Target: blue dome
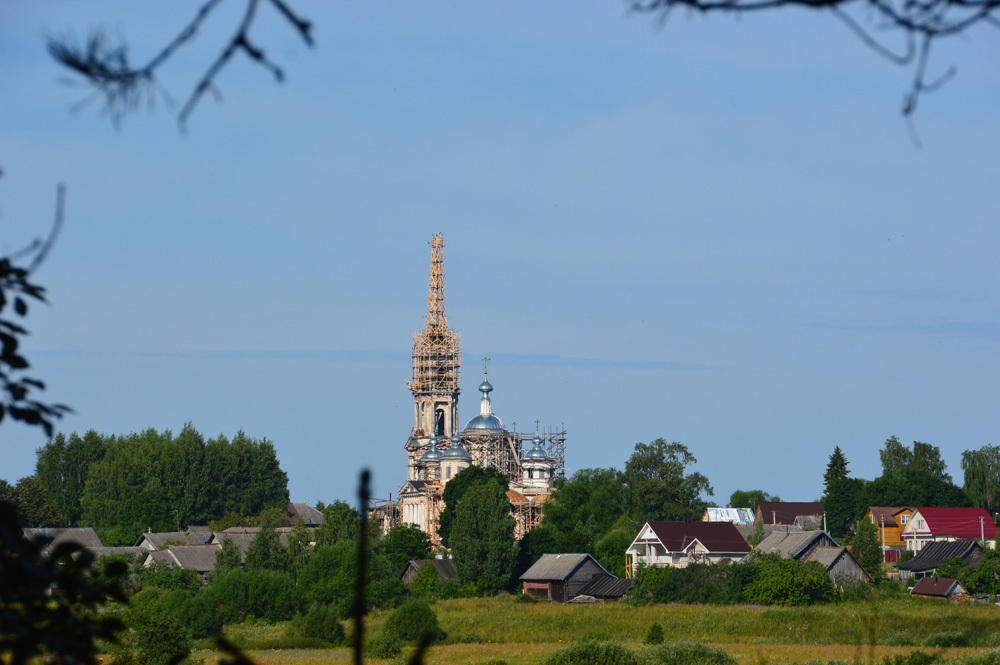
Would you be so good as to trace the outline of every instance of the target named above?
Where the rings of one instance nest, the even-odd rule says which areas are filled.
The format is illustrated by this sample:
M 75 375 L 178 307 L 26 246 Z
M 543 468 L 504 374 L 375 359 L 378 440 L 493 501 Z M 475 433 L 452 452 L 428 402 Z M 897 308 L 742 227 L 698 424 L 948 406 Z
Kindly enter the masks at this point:
M 449 459 L 465 459 L 471 461 L 471 455 L 462 447 L 456 444 L 449 448 L 442 454 L 442 458 Z
M 485 377 L 483 381 L 479 386 L 478 390 L 484 393 L 484 396 L 493 390 L 493 387 Z
M 495 415 L 491 414 L 489 415 L 478 415 L 470 420 L 466 425 L 465 430 L 504 430 L 506 429 L 502 421 Z
M 523 455 L 522 459 L 529 460 L 550 460 L 551 458 L 546 450 L 542 447 L 543 439 L 539 436 L 535 436 L 533 439 L 533 447 Z
M 418 459 L 422 461 L 437 461 L 442 457 L 442 453 L 438 448 L 439 440 L 436 438 L 431 438 L 429 442 L 428 450 L 423 453 Z

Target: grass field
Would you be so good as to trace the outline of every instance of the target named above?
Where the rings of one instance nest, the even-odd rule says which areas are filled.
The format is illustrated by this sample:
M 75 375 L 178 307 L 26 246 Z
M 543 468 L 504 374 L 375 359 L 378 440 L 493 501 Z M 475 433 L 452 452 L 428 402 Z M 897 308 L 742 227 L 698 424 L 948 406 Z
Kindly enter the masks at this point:
M 802 663 L 810 659 L 864 661 L 910 652 L 917 648 L 954 658 L 1000 647 L 1000 609 L 992 606 L 962 606 L 912 600 L 875 604 L 845 603 L 805 608 L 777 608 L 679 605 L 639 606 L 624 604 L 573 605 L 546 603 L 519 603 L 508 597 L 441 601 L 434 605 L 442 629 L 450 636 L 447 644 L 433 646 L 426 661 L 430 664 L 481 663 L 497 658 L 513 665 L 538 665 L 554 652 L 578 640 L 615 640 L 638 647 L 653 622 L 661 624 L 667 641 L 694 640 L 723 648 L 741 663 L 764 664 Z M 279 643 L 287 626 L 258 624 L 227 627 L 226 635 L 251 652 L 253 659 L 262 665 L 300 665 L 350 662 L 350 654 L 347 648 L 310 650 L 266 648 Z M 391 611 L 371 614 L 366 629 L 369 635 L 379 634 Z M 971 646 L 942 648 L 924 646 L 931 636 L 942 636 Z M 198 654 L 210 665 L 217 654 L 205 652 Z M 386 663 L 390 661 L 369 659 L 373 663 Z

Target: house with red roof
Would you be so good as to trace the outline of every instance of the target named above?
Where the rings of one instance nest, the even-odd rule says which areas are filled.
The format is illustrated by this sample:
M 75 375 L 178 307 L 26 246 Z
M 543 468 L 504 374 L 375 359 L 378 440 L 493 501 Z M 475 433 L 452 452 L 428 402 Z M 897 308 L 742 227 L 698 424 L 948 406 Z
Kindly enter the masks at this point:
M 675 567 L 682 568 L 692 563 L 719 563 L 725 561 L 739 561 L 751 551 L 751 548 L 732 522 L 703 522 L 649 521 L 644 524 L 639 533 L 627 550 L 627 571 L 628 575 L 639 566 Z
M 918 553 L 926 543 L 940 541 L 952 541 L 960 539 L 973 539 L 982 541 L 985 547 L 996 548 L 997 528 L 991 515 L 982 508 L 933 507 L 920 507 L 914 509 L 901 534 L 908 550 Z

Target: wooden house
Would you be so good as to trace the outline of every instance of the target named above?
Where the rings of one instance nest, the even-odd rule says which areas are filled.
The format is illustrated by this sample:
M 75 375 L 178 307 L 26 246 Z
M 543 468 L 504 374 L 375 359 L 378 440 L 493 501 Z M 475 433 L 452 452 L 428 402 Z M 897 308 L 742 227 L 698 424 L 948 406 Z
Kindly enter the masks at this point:
M 581 590 L 594 578 L 601 575 L 613 577 L 589 554 L 573 553 L 575 554 L 544 554 L 519 578 L 523 584 L 523 593 L 539 599 L 562 602 L 566 602 L 579 594 Z
M 649 521 L 642 528 L 627 550 L 627 577 L 631 575 L 637 566 L 670 566 L 682 568 L 692 563 L 718 563 L 724 559 L 731 561 L 739 561 L 750 552 L 751 548 L 732 522 L 703 522 Z
M 426 566 L 430 566 L 435 569 L 438 579 L 442 583 L 451 582 L 457 580 L 457 572 L 451 559 L 426 559 L 422 560 L 412 560 L 408 561 L 401 575 L 401 580 L 405 585 L 409 585 L 417 575 L 420 570 Z
M 211 543 L 209 544 L 185 545 L 168 545 L 163 549 L 150 551 L 144 564 L 148 566 L 155 562 L 162 562 L 183 569 L 196 571 L 200 575 L 204 576 L 214 570 L 216 555 L 221 549 L 221 543 Z
M 141 547 L 151 551 L 164 549 L 169 544 L 199 545 L 211 542 L 212 538 L 212 534 L 206 531 L 191 533 L 182 531 L 168 532 L 156 532 L 148 531 L 140 536 L 133 547 Z
M 42 554 L 49 554 L 59 545 L 65 543 L 74 543 L 84 548 L 103 547 L 103 544 L 92 527 L 67 527 L 63 528 L 41 527 L 39 528 L 26 528 L 22 529 L 23 536 L 29 540 L 42 540 L 46 543 L 42 550 Z
M 287 511 L 289 515 L 289 524 L 293 526 L 299 522 L 304 522 L 307 527 L 316 527 L 324 523 L 324 514 L 307 503 L 300 503 L 290 502 L 287 507 Z
M 907 507 L 869 507 L 865 514 L 863 519 L 870 521 L 877 528 L 879 541 L 883 545 L 884 559 L 888 563 L 898 561 L 902 552 L 907 549 L 902 538 L 902 532 L 912 513 L 912 509 Z
M 969 593 L 959 581 L 951 578 L 923 577 L 910 591 L 912 596 L 932 598 L 955 603 L 967 602 L 969 598 Z
M 961 539 L 953 541 L 939 541 L 927 543 L 911 560 L 897 564 L 901 579 L 918 578 L 935 576 L 938 568 L 948 560 L 956 558 L 960 559 L 963 565 L 968 566 L 977 564 L 983 556 L 983 549 L 979 542 L 971 539 Z
M 818 517 L 822 518 L 825 508 L 823 502 L 760 502 L 757 507 L 755 513 L 755 523 L 772 524 L 782 524 L 792 526 L 796 524 L 796 519 L 801 516 Z
M 806 532 L 771 532 L 753 551 L 765 553 L 775 553 L 784 558 L 790 558 L 805 562 L 815 561 L 821 564 L 835 583 L 845 579 L 861 579 L 871 583 L 871 578 L 858 563 L 847 549 L 839 544 L 824 531 L 808 531 Z
M 926 544 L 937 541 L 952 541 L 962 539 L 980 539 L 986 547 L 996 548 L 997 527 L 992 516 L 984 508 L 928 507 L 919 507 L 914 509 L 901 534 L 908 550 L 919 552 Z

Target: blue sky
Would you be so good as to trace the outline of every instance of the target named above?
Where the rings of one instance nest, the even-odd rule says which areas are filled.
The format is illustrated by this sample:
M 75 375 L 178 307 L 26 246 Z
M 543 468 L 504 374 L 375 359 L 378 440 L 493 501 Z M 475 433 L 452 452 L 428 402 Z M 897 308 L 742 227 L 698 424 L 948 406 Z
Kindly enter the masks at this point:
M 932 72 L 957 64 L 958 76 L 938 93 L 924 97 L 912 128 L 898 112 L 911 75 L 871 53 L 828 14 L 788 11 L 743 18 L 674 15 L 665 27 L 617 2 L 401 3 L 295 3 L 314 22 L 317 47 L 311 50 L 265 8 L 252 35 L 288 74 L 283 86 L 243 58 L 236 58 L 218 79 L 224 101 L 203 100 L 182 137 L 167 107 L 134 114 L 116 132 L 95 106 L 69 113 L 83 91 L 59 84 L 62 74 L 44 52 L 44 36 L 104 26 L 130 40 L 137 63 L 175 34 L 197 3 L 135 7 L 130 3 L 52 1 L 6 6 L 0 29 L 0 160 L 0 251 L 10 251 L 48 230 L 57 181 L 68 185 L 66 231 L 36 278 L 49 289 L 51 306 L 34 308 L 26 350 L 51 399 L 75 407 L 62 431 L 174 429 L 189 420 L 207 436 L 244 430 L 275 443 L 295 501 L 352 499 L 360 467 L 372 467 L 378 496 L 395 493 L 405 478 L 404 445 L 411 421 L 410 335 L 424 325 L 430 235 L 444 232 L 448 322 L 464 335 L 462 421 L 478 413 L 479 357 L 490 355 L 494 411 L 508 423 L 566 427 L 568 469 L 623 465 L 635 443 L 661 437 L 688 445 L 723 505 L 733 489 L 762 488 L 792 501 L 817 499 L 827 458 L 837 444 L 861 478 L 879 474 L 877 450 L 890 435 L 937 444 L 957 480 L 961 451 L 999 441 L 1000 273 L 996 202 L 1000 46 L 990 31 L 974 31 L 935 50 Z M 195 42 L 162 70 L 161 84 L 180 103 L 239 18 L 225 5 Z M 13 480 L 32 472 L 41 432 L 5 424 L 0 430 L 0 476 Z

